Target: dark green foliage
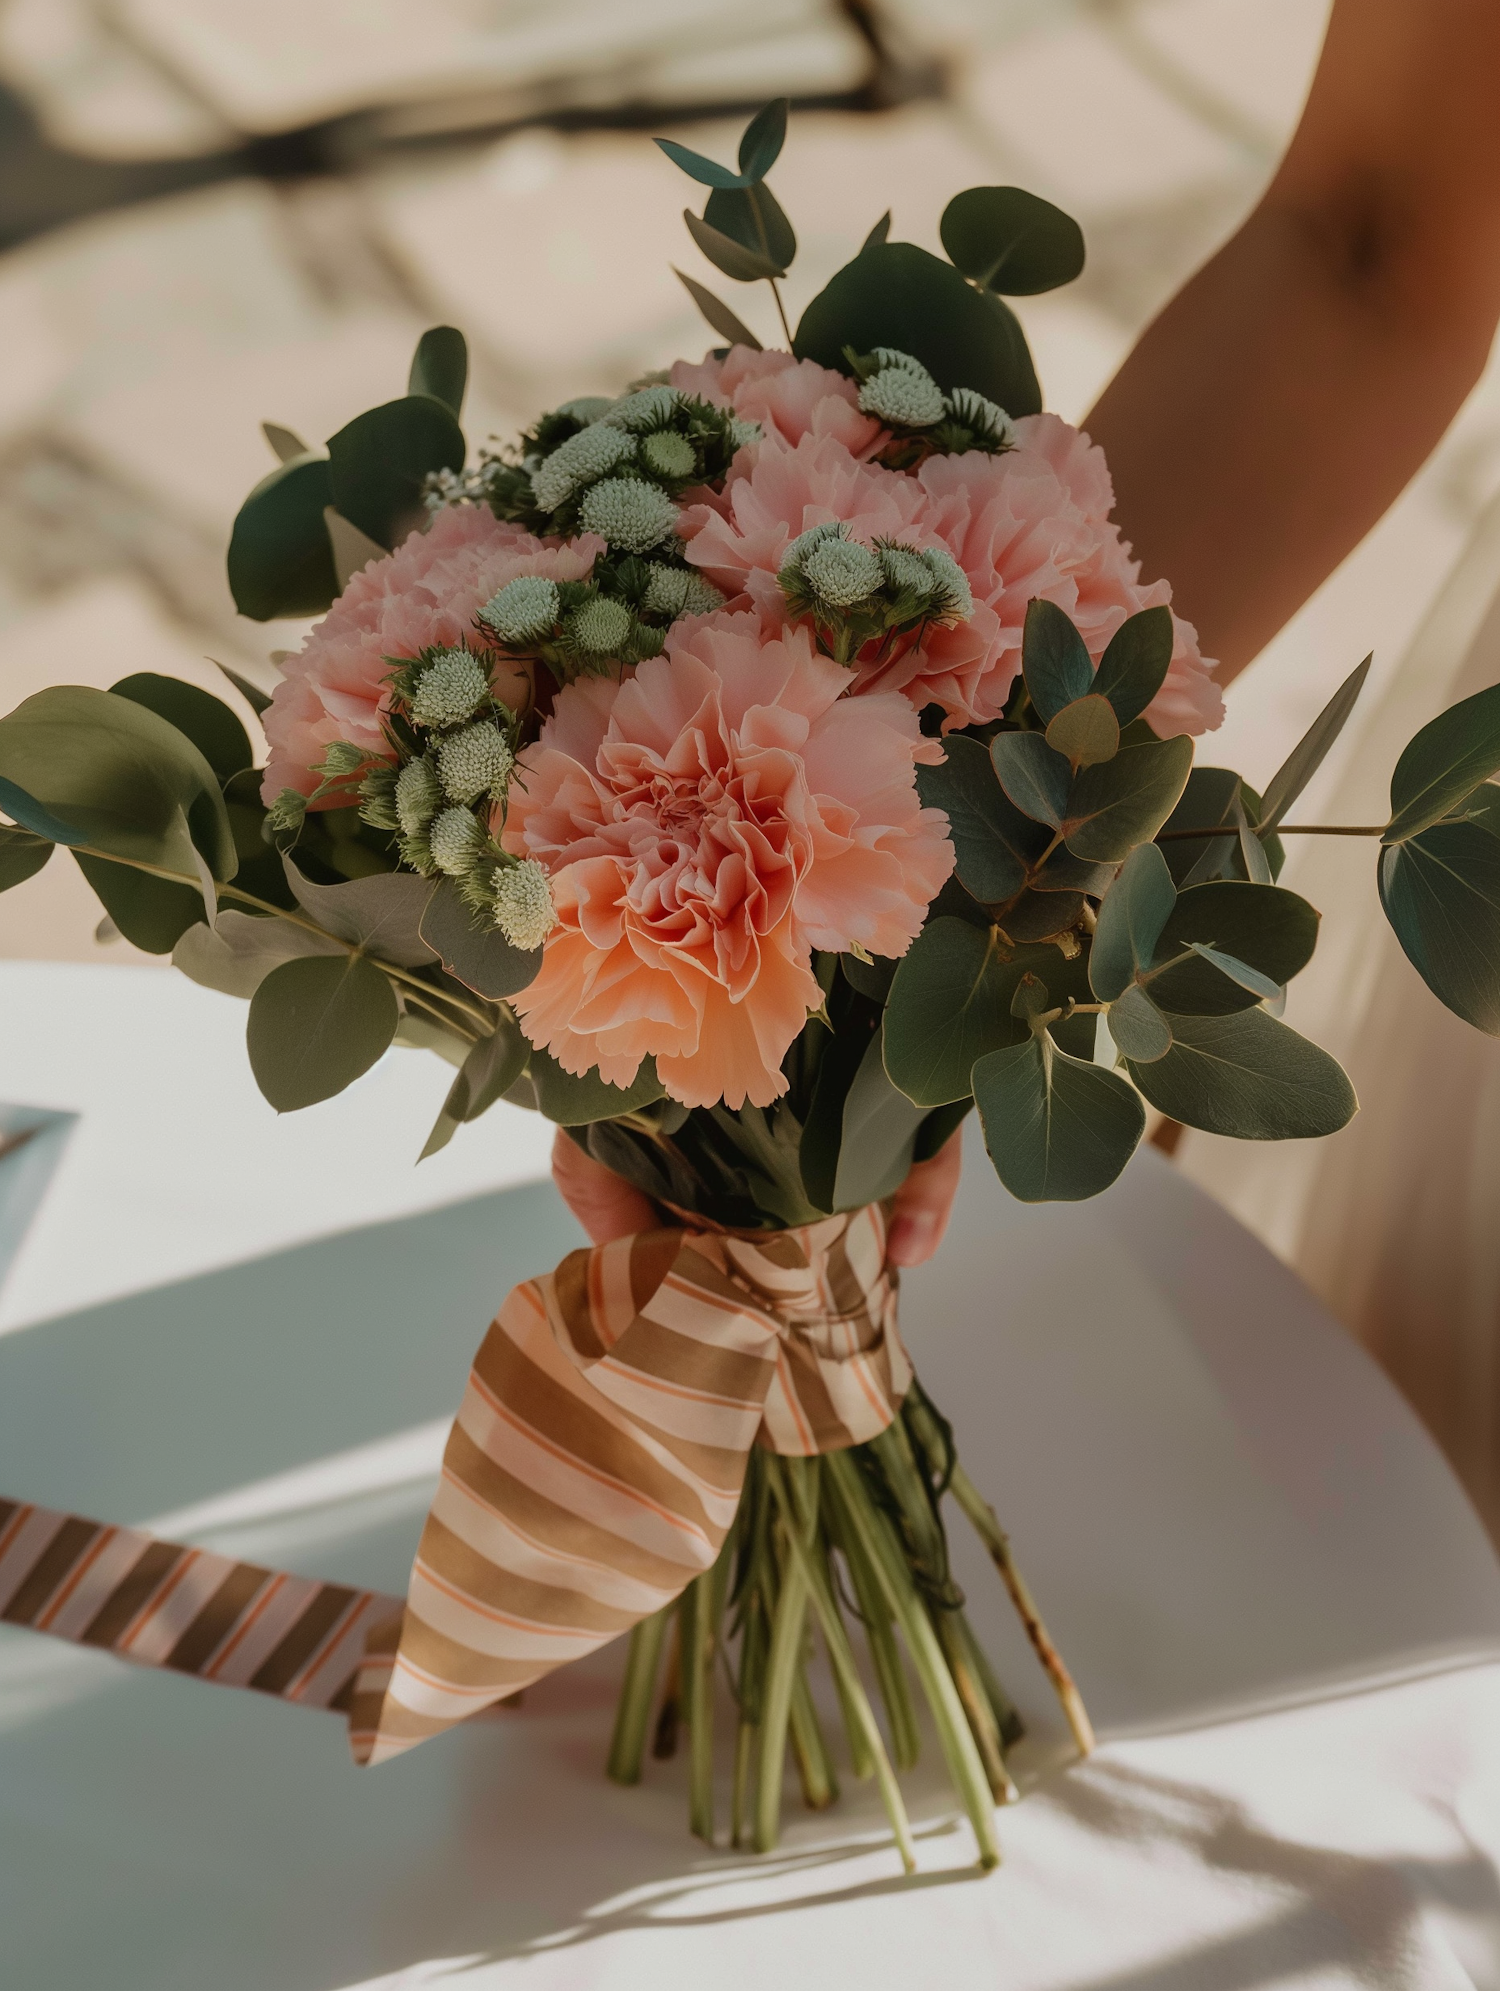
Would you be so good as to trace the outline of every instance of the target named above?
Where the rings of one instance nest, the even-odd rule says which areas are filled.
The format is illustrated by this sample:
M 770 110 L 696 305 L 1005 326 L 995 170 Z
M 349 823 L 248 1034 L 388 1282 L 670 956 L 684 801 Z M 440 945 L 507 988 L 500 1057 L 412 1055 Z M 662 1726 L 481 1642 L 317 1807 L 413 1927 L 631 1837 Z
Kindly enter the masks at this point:
M 1071 217 L 1050 203 L 1017 187 L 972 187 L 955 196 L 947 205 L 939 225 L 943 246 L 952 262 L 965 276 L 991 290 L 1010 296 L 1033 295 L 1073 282 L 1085 265 L 1085 246 L 1082 231 Z

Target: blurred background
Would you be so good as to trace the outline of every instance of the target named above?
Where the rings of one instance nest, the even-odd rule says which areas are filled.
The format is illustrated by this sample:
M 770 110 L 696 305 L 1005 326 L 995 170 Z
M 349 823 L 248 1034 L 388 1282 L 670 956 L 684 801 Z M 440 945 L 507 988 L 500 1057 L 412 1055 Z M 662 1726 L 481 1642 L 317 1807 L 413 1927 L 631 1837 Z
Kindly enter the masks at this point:
M 668 265 L 708 279 L 772 343 L 769 301 L 706 268 L 680 225 L 688 185 L 648 140 L 666 130 L 728 157 L 747 109 L 785 92 L 797 108 L 774 186 L 802 237 L 787 299 L 794 314 L 890 205 L 896 234 L 932 246 L 944 202 L 970 183 L 1020 182 L 1073 211 L 1089 239 L 1088 270 L 1070 290 L 1021 303 L 1050 406 L 1078 420 L 1161 302 L 1234 226 L 1263 187 L 1298 113 L 1325 23 L 1325 0 L 632 0 L 257 0 L 3 0 L 0 40 L 0 710 L 50 681 L 107 683 L 141 668 L 183 674 L 222 690 L 212 657 L 266 684 L 302 629 L 238 619 L 224 583 L 223 551 L 238 502 L 272 463 L 258 427 L 268 417 L 318 441 L 363 407 L 401 392 L 414 337 L 439 319 L 462 326 L 474 356 L 467 433 L 507 435 L 560 398 L 617 390 L 632 376 L 711 342 Z M 1500 479 L 1500 400 L 1493 370 L 1404 500 L 1230 694 L 1231 717 L 1214 753 L 1261 781 L 1338 680 L 1368 648 L 1388 670 Z M 62 859 L 0 901 L 0 957 L 142 960 L 120 939 L 96 939 L 97 904 Z

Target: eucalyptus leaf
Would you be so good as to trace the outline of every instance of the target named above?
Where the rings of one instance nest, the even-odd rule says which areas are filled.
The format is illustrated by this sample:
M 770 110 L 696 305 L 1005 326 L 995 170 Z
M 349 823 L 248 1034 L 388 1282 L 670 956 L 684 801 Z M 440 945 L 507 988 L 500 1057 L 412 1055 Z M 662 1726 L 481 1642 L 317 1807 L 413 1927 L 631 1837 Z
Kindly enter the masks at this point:
M 1074 768 L 1096 765 L 1112 759 L 1120 746 L 1120 726 L 1110 701 L 1091 692 L 1064 706 L 1047 725 L 1045 737 L 1050 747 L 1066 757 Z
M 24 833 L 35 836 L 53 845 L 61 843 L 66 846 L 87 841 L 86 833 L 55 815 L 15 782 L 0 777 L 0 807 Z
M 1044 722 L 1050 722 L 1063 708 L 1094 691 L 1094 665 L 1080 633 L 1065 612 L 1053 603 L 1038 596 L 1027 605 L 1023 634 L 1023 674 L 1030 699 Z
M 1067 1056 L 1042 1037 L 1029 1034 L 1025 1042 L 987 1054 L 974 1067 L 973 1087 L 987 1149 L 999 1177 L 1011 1194 L 1026 1202 L 1083 1200 L 1101 1192 L 1117 1179 L 1144 1134 L 1145 1114 L 1139 1097 L 1124 1079 L 1100 1066 Z
M 1083 908 L 1083 895 L 1076 891 L 1055 889 L 1045 892 L 1026 890 L 1003 911 L 1003 929 L 1008 938 L 1015 943 L 1036 943 L 1070 931 L 1076 926 Z
M 732 345 L 739 344 L 757 352 L 763 349 L 760 341 L 727 306 L 703 285 L 672 266 L 673 272 L 686 289 L 709 326 Z
M 1237 985 L 1261 1001 L 1277 1002 L 1284 993 L 1283 989 L 1269 977 L 1233 956 L 1198 941 L 1191 944 L 1193 951 Z
M 887 240 L 892 221 L 892 212 L 888 209 L 867 234 L 860 252 L 881 246 Z
M 1158 940 L 1151 982 L 1152 997 L 1167 1011 L 1209 1015 L 1230 1013 L 1250 1008 L 1260 998 L 1196 950 L 1205 946 L 1251 968 L 1275 988 L 1283 987 L 1307 964 L 1316 946 L 1320 916 L 1306 900 L 1284 888 L 1233 880 L 1220 880 L 1183 888 Z M 1194 956 L 1173 966 L 1162 966 L 1187 952 Z
M 1161 606 L 1137 612 L 1124 622 L 1103 652 L 1092 690 L 1109 700 L 1122 727 L 1140 717 L 1160 690 L 1169 668 L 1175 638 L 1170 608 Z
M 526 1068 L 531 1048 L 508 1013 L 503 1013 L 495 1033 L 478 1040 L 471 1048 L 451 1086 L 438 1117 L 418 1159 L 423 1161 L 447 1145 L 459 1125 L 474 1122 L 513 1087 Z
M 1031 876 L 1030 887 L 1037 892 L 1084 893 L 1099 899 L 1108 891 L 1119 867 L 1113 863 L 1097 863 L 1077 858 L 1063 846 L 1058 846 L 1047 858 L 1042 867 Z
M 738 151 L 738 164 L 741 175 L 751 184 L 762 180 L 775 164 L 784 145 L 790 101 L 782 96 L 766 104 L 752 119 L 742 135 Z
M 863 960 L 853 954 L 842 954 L 839 958 L 841 972 L 851 987 L 872 1001 L 883 1006 L 886 1001 L 899 963 L 896 959 L 878 956 Z
M 392 549 L 415 527 L 425 522 L 423 491 L 427 474 L 441 470 L 459 471 L 467 454 L 463 434 L 449 406 L 425 394 L 412 394 L 367 411 L 342 428 L 328 441 L 330 492 L 325 501 L 382 548 Z
M 1137 976 L 1151 966 L 1162 932 L 1175 908 L 1177 896 L 1171 875 L 1158 847 L 1150 843 L 1137 846 L 1128 857 L 1101 904 L 1089 956 L 1089 979 L 1093 993 L 1101 1000 L 1114 1002 Z
M 1182 795 L 1193 760 L 1193 743 L 1186 735 L 1147 744 L 1123 746 L 1112 760 L 1080 771 L 1066 801 L 1065 842 L 1073 855 L 1093 861 L 1122 861 L 1136 845 L 1152 840 Z
M 913 1162 L 918 1163 L 935 1157 L 958 1130 L 972 1109 L 972 1097 L 931 1110 L 923 1121 L 914 1145 Z
M 595 1071 L 579 1077 L 565 1071 L 547 1052 L 534 1048 L 530 1052 L 527 1070 L 504 1095 L 513 1102 L 533 1108 L 558 1125 L 577 1126 L 614 1118 L 665 1097 L 665 1088 L 657 1076 L 653 1060 L 644 1060 L 630 1086 L 622 1088 L 605 1083 Z
M 278 1112 L 299 1110 L 339 1093 L 377 1062 L 392 1041 L 400 1014 L 388 977 L 359 955 L 333 959 L 308 958 L 289 961 L 269 972 L 252 998 L 246 1032 L 251 1068 L 263 1095 Z
M 422 923 L 435 890 L 432 881 L 398 870 L 328 886 L 307 879 L 289 854 L 283 860 L 287 882 L 300 905 L 318 924 L 334 936 L 404 968 L 431 966 L 438 958 L 437 949 L 423 936 Z
M 1009 898 L 1023 887 L 1029 866 L 1046 846 L 1047 832 L 1017 809 L 1000 786 L 990 754 L 981 742 L 954 734 L 944 741 L 944 763 L 936 766 L 919 765 L 916 771 L 919 794 L 924 805 L 941 809 L 947 814 L 959 879 L 978 900 L 991 904 Z
M 1325 1052 L 1258 1007 L 1223 1015 L 1169 1015 L 1174 1042 L 1165 1056 L 1151 1063 L 1128 1066 L 1137 1085 L 1149 1103 L 1182 1124 L 1231 1138 L 1261 1140 L 1313 1138 L 1331 1134 L 1346 1125 L 1358 1108 L 1353 1089 L 1341 1067 Z
M 268 709 L 272 701 L 270 696 L 244 676 L 220 662 L 211 659 L 215 666 L 234 687 L 259 718 Z
M 284 919 L 248 915 L 231 908 L 221 911 L 211 926 L 201 922 L 184 927 L 172 950 L 173 965 L 195 983 L 245 1000 L 251 997 L 267 975 L 290 960 L 315 957 L 343 960 L 349 951 L 336 940 Z
M 943 247 L 956 267 L 975 282 L 1008 296 L 1032 295 L 1054 289 L 1074 280 L 1084 268 L 1085 246 L 1082 231 L 1069 215 L 1045 200 L 1014 186 L 974 187 L 955 195 L 945 208 L 939 228 Z
M 408 389 L 410 395 L 425 395 L 446 405 L 456 419 L 461 415 L 468 374 L 467 344 L 462 332 L 454 327 L 440 324 L 425 331 L 418 342 L 410 369 Z
M 280 465 L 252 489 L 235 518 L 227 556 L 228 583 L 239 613 L 256 620 L 319 614 L 329 607 L 339 590 L 323 519 L 324 510 L 333 500 L 329 459 L 311 452 Z
M 1382 906 L 1408 959 L 1441 1002 L 1458 1016 L 1487 1034 L 1500 1035 L 1500 840 L 1478 821 L 1435 824 L 1380 854 L 1378 877 Z
M 799 1143 L 798 1164 L 804 1190 L 809 1202 L 820 1211 L 831 1213 L 837 1207 L 835 1196 L 844 1131 L 844 1105 L 855 1076 L 871 1043 L 880 1046 L 880 1031 L 866 1035 L 856 1028 L 837 1030 L 823 1048 Z
M 742 188 L 750 184 L 746 176 L 709 159 L 678 142 L 658 137 L 654 141 L 667 157 L 692 179 L 711 188 Z
M 1074 781 L 1069 762 L 1052 748 L 1041 734 L 1030 732 L 1000 732 L 991 741 L 990 758 L 1000 784 L 1007 797 L 1024 816 L 1055 829 L 1061 827 Z
M 191 876 L 196 875 L 195 849 L 202 852 L 218 881 L 234 877 L 238 859 L 218 779 L 198 748 L 172 724 L 133 700 L 88 687 L 57 685 L 32 695 L 0 722 L 0 779 L 13 785 L 10 791 L 0 790 L 0 805 L 26 828 L 57 841 L 92 844 L 110 854 Z M 42 815 L 19 813 L 28 797 L 41 806 Z
M 1236 772 L 1224 768 L 1194 765 L 1183 794 L 1163 828 L 1160 847 L 1177 884 L 1198 883 L 1218 874 L 1237 846 L 1232 814 L 1241 790 L 1241 778 Z M 1205 833 L 1201 840 L 1184 836 L 1181 832 L 1201 828 Z M 1229 835 L 1211 834 L 1228 826 Z
M 1391 780 L 1392 818 L 1382 837 L 1382 844 L 1393 845 L 1417 834 L 1452 811 L 1479 786 L 1500 771 L 1500 686 L 1495 684 L 1448 709 L 1416 733 L 1399 758 Z
M 523 951 L 512 946 L 496 928 L 481 926 L 452 883 L 444 879 L 432 892 L 420 920 L 420 939 L 438 955 L 447 971 L 473 992 L 488 1000 L 498 1000 L 518 993 L 533 981 L 541 965 L 543 949 Z
M 1256 827 L 1262 835 L 1276 828 L 1311 779 L 1347 722 L 1373 662 L 1371 654 L 1346 678 L 1267 785 Z
M 883 1063 L 881 1033 L 878 1029 L 871 1037 L 845 1097 L 842 1118 L 842 1136 L 834 1188 L 833 1209 L 856 1209 L 894 1194 L 908 1175 L 918 1134 L 929 1110 L 916 1104 L 890 1081 Z
M 969 1095 L 971 1069 L 978 1058 L 1017 1039 L 1023 1028 L 1011 1014 L 1010 1002 L 1024 973 L 1061 965 L 1056 949 L 1019 947 L 1009 959 L 995 932 L 943 916 L 930 922 L 900 962 L 886 1007 L 883 1056 L 890 1079 L 918 1105 L 939 1106 Z
M 253 754 L 247 733 L 235 713 L 218 698 L 185 681 L 149 672 L 130 675 L 109 688 L 114 695 L 130 699 L 172 724 L 196 746 L 212 768 L 221 785 L 252 764 Z
M 746 247 L 736 239 L 696 216 L 689 210 L 684 210 L 683 219 L 696 245 L 705 258 L 724 274 L 738 282 L 753 282 L 784 275 L 784 266 L 758 248 Z
M 912 355 L 928 369 L 945 393 L 962 386 L 972 388 L 1018 417 L 1041 411 L 1041 394 L 1025 339 L 1017 320 L 996 295 L 973 289 L 953 266 L 911 244 L 887 242 L 863 249 L 809 304 L 797 328 L 794 344 L 796 358 L 811 359 L 835 371 L 847 371 L 845 347 L 864 354 L 884 345 Z
M 1124 1057 L 1135 1062 L 1148 1063 L 1158 1060 L 1171 1048 L 1173 1040 L 1170 1024 L 1141 986 L 1133 984 L 1112 1004 L 1108 1012 L 1108 1027 L 1114 1042 Z
M 185 931 L 206 921 L 204 894 L 196 887 L 163 880 L 120 863 L 74 851 L 78 867 L 121 935 L 132 945 L 150 954 L 170 954 Z
M 759 184 L 744 190 L 717 190 L 708 196 L 702 223 L 718 234 L 773 266 L 766 274 L 783 275 L 796 257 L 797 241 L 791 223 L 769 188 Z
M 23 828 L 0 827 L 0 893 L 24 882 L 42 869 L 56 847 L 53 841 L 36 835 Z

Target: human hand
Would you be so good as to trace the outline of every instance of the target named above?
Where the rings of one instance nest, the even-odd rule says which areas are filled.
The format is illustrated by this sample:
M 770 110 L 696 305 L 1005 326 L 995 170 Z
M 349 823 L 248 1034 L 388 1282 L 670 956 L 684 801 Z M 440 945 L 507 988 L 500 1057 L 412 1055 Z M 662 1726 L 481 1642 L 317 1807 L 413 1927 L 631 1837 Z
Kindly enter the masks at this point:
M 560 1128 L 553 1143 L 552 1172 L 559 1194 L 596 1244 L 631 1234 L 660 1227 L 661 1219 L 648 1197 L 590 1156 Z M 888 1258 L 894 1265 L 910 1268 L 924 1263 L 937 1250 L 947 1227 L 961 1169 L 962 1141 L 960 1130 L 929 1160 L 915 1164 L 895 1198 L 888 1240 Z

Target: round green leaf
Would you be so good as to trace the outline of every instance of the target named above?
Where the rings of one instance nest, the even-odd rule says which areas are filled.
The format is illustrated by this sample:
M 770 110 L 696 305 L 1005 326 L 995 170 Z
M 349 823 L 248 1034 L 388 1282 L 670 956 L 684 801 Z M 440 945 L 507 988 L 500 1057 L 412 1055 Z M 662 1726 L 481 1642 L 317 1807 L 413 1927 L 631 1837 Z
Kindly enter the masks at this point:
M 754 254 L 764 265 L 759 275 L 783 275 L 795 258 L 798 243 L 792 225 L 769 188 L 759 184 L 745 189 L 720 189 L 711 193 L 705 206 L 702 224 L 739 247 L 742 253 Z M 727 264 L 710 255 L 717 266 L 734 276 Z M 698 240 L 698 230 L 689 218 L 689 229 Z
M 263 1095 L 278 1112 L 299 1110 L 338 1094 L 377 1062 L 393 1039 L 400 1014 L 388 977 L 359 956 L 294 959 L 273 970 L 260 983 L 251 1000 L 246 1040 L 253 1073 Z
M 1101 903 L 1089 955 L 1089 978 L 1093 993 L 1102 1000 L 1115 1001 L 1135 976 L 1150 966 L 1156 952 L 1159 938 L 1174 908 L 1177 895 L 1167 866 L 1157 846 L 1143 843 L 1130 854 Z
M 888 1076 L 917 1105 L 938 1106 L 966 1097 L 970 1091 L 970 1074 L 976 1058 L 1016 1040 L 1026 1029 L 1011 1013 L 1011 1001 L 1024 973 L 1037 973 L 1049 986 L 1065 965 L 1054 948 L 1038 946 L 1017 948 L 1008 956 L 994 931 L 957 918 L 939 917 L 928 925 L 899 964 L 887 1003 L 884 1031 L 884 1058 Z
M 1104 651 L 1092 689 L 1110 702 L 1122 727 L 1144 712 L 1162 686 L 1169 666 L 1174 642 L 1171 610 L 1164 606 L 1138 612 L 1123 623 Z
M 1169 961 L 1197 943 L 1216 949 L 1257 971 L 1278 987 L 1283 987 L 1309 962 L 1316 944 L 1320 916 L 1305 899 L 1281 887 L 1222 879 L 1183 889 L 1160 934 L 1153 957 L 1157 963 Z M 1252 1008 L 1260 999 L 1200 955 L 1151 976 L 1152 997 L 1168 1011 L 1208 1015 L 1227 1014 Z
M 1450 708 L 1420 730 L 1401 754 L 1391 778 L 1392 818 L 1381 841 L 1389 845 L 1413 836 L 1457 807 L 1474 789 L 1500 771 L 1500 686 L 1495 684 Z
M 1061 827 L 1072 784 L 1072 772 L 1069 762 L 1052 748 L 1041 734 L 1030 732 L 1000 732 L 990 743 L 990 759 L 1006 797 L 1024 816 L 1055 829 Z
M 1151 841 L 1169 816 L 1184 790 L 1193 759 L 1193 743 L 1186 735 L 1170 739 L 1122 747 L 1112 760 L 1082 770 L 1073 784 L 1066 803 L 1065 840 L 1073 855 L 1092 861 L 1121 861 L 1139 844 Z
M 34 694 L 0 722 L 0 774 L 70 829 L 69 841 L 90 843 L 115 855 L 196 877 L 195 847 L 221 882 L 235 876 L 237 855 L 218 779 L 198 748 L 172 724 L 133 700 L 87 687 L 61 685 Z M 43 831 L 44 819 L 23 826 Z
M 1042 853 L 1047 841 L 1046 829 L 1016 809 L 999 784 L 989 752 L 981 742 L 955 734 L 945 740 L 943 764 L 917 767 L 917 784 L 923 805 L 944 810 L 955 851 L 957 874 L 967 890 L 983 903 L 995 903 L 1009 898 L 1022 889 L 1030 863 Z
M 51 841 L 35 835 L 25 829 L 0 826 L 0 893 L 24 882 L 43 868 L 56 845 Z
M 258 620 L 322 613 L 337 596 L 339 587 L 324 520 L 324 509 L 333 502 L 328 458 L 309 453 L 281 465 L 252 489 L 235 519 L 227 557 L 229 587 L 240 614 Z
M 431 881 L 401 870 L 381 873 L 330 886 L 307 879 L 289 855 L 284 860 L 286 880 L 299 904 L 329 933 L 399 967 L 416 968 L 434 964 L 438 950 L 421 933 L 421 923 L 436 889 Z
M 631 1086 L 622 1089 L 605 1083 L 596 1071 L 580 1076 L 565 1071 L 545 1050 L 532 1048 L 526 1073 L 510 1088 L 506 1096 L 513 1102 L 532 1107 L 560 1126 L 577 1126 L 614 1118 L 665 1097 L 665 1091 L 651 1059 L 643 1061 Z
M 334 940 L 287 920 L 248 914 L 232 908 L 220 911 L 212 927 L 203 922 L 185 927 L 173 949 L 173 965 L 195 983 L 245 1000 L 253 996 L 262 981 L 275 969 L 292 960 L 314 956 L 342 961 L 349 951 Z
M 441 881 L 430 898 L 420 918 L 420 938 L 437 953 L 447 971 L 475 993 L 488 1000 L 498 1000 L 520 992 L 534 980 L 541 964 L 543 949 L 523 951 L 512 946 L 497 929 L 482 926 L 450 881 Z
M 441 325 L 428 329 L 419 340 L 409 374 L 409 394 L 416 396 L 426 395 L 448 407 L 455 418 L 461 415 L 468 374 L 467 344 L 463 334 L 456 327 Z
M 748 124 L 742 136 L 738 151 L 738 162 L 741 175 L 748 181 L 755 182 L 762 180 L 775 164 L 784 145 L 790 101 L 782 96 L 766 104 Z
M 525 1070 L 531 1048 L 509 1012 L 502 1012 L 494 1033 L 475 1042 L 455 1078 L 419 1159 L 425 1159 L 447 1145 L 459 1125 L 475 1121 L 518 1082 Z
M 1045 736 L 1049 746 L 1066 757 L 1075 768 L 1096 765 L 1113 758 L 1120 745 L 1119 722 L 1109 701 L 1100 695 L 1088 694 L 1063 707 L 1048 725 Z
M 977 390 L 1017 417 L 1041 411 L 1041 393 L 1020 325 L 998 297 L 971 287 L 953 266 L 910 244 L 886 242 L 866 249 L 834 276 L 803 313 L 794 342 L 795 356 L 846 372 L 845 347 L 864 354 L 881 345 L 910 354 L 926 366 L 945 392 L 964 386 Z
M 1029 696 L 1045 724 L 1069 704 L 1094 691 L 1094 664 L 1078 630 L 1063 610 L 1040 596 L 1028 603 L 1023 632 L 1022 669 Z
M 1026 1042 L 985 1055 L 974 1067 L 973 1088 L 989 1155 L 1004 1186 L 1021 1201 L 1082 1200 L 1098 1194 L 1116 1180 L 1144 1133 L 1145 1113 L 1136 1091 L 1117 1074 L 1066 1055 L 1044 1040 L 1029 1034 Z
M 109 688 L 114 695 L 127 698 L 159 715 L 189 739 L 208 761 L 221 785 L 252 765 L 253 753 L 245 729 L 233 711 L 220 700 L 188 682 L 149 672 L 129 675 Z
M 696 245 L 707 260 L 723 273 L 738 282 L 753 282 L 781 276 L 785 268 L 757 246 L 747 246 L 688 210 L 683 211 L 683 220 Z
M 393 548 L 426 519 L 422 491 L 429 472 L 461 469 L 467 452 L 463 434 L 450 408 L 427 395 L 413 394 L 365 412 L 332 436 L 328 444 L 332 507 L 380 546 Z
M 74 856 L 86 880 L 125 939 L 145 952 L 162 955 L 171 953 L 183 934 L 194 925 L 206 924 L 206 908 L 201 892 L 195 887 L 164 881 L 125 865 L 75 852 Z
M 1500 839 L 1476 822 L 1433 825 L 1400 845 L 1382 851 L 1379 866 L 1380 900 L 1405 954 L 1439 1000 L 1461 1018 L 1490 1035 L 1500 1035 Z
M 1131 1075 L 1147 1100 L 1166 1115 L 1188 1126 L 1237 1139 L 1270 1140 L 1322 1137 L 1342 1129 L 1358 1108 L 1348 1076 L 1331 1056 L 1258 1007 L 1223 1015 L 1169 1015 L 1173 1043 L 1167 1054 L 1151 1064 L 1130 1064 Z
M 1073 281 L 1084 268 L 1085 246 L 1082 231 L 1073 219 L 1054 205 L 1017 187 L 972 187 L 955 196 L 946 207 L 940 225 L 941 243 L 954 264 L 966 276 L 994 291 L 1013 296 L 1039 294 Z
M 1165 1055 L 1173 1041 L 1170 1024 L 1139 984 L 1129 986 L 1108 1010 L 1108 1024 L 1111 1037 L 1122 1055 L 1135 1062 L 1151 1063 Z

